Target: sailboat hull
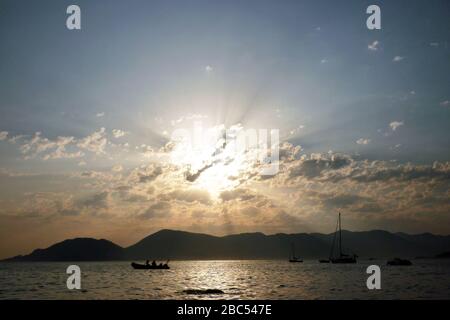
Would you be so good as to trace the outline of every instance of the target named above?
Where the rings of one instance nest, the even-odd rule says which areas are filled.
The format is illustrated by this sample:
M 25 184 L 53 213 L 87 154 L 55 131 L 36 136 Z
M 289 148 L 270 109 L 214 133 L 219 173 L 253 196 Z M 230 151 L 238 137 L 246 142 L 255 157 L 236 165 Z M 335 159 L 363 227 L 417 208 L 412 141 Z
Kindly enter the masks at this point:
M 341 258 L 331 259 L 331 263 L 336 264 L 352 264 L 356 263 L 356 259 L 352 257 L 345 257 Z

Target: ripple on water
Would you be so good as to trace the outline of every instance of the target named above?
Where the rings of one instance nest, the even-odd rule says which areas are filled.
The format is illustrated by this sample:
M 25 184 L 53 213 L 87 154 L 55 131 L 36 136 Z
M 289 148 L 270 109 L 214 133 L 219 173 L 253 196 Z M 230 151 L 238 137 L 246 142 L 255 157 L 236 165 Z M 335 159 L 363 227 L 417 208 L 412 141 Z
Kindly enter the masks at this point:
M 430 299 L 449 298 L 450 261 L 437 264 L 430 261 L 419 261 L 407 269 L 385 269 L 384 279 L 382 292 L 376 294 L 365 289 L 366 274 L 364 265 L 342 268 L 330 265 L 324 266 L 314 261 L 306 261 L 302 268 L 293 268 L 287 263 L 276 261 L 177 261 L 172 263 L 170 272 L 159 273 L 137 272 L 130 267 L 128 262 L 99 262 L 95 263 L 83 262 L 79 263 L 83 276 L 83 291 L 76 293 L 65 288 L 66 276 L 64 263 L 0 264 L 0 298 L 5 299 L 21 298 L 38 299 L 72 299 L 76 298 L 103 299 L 241 299 L 369 299 L 413 299 L 417 298 Z M 183 290 L 207 290 L 216 289 L 223 293 L 215 293 L 183 292 Z M 33 270 L 32 275 L 28 271 L 31 266 Z

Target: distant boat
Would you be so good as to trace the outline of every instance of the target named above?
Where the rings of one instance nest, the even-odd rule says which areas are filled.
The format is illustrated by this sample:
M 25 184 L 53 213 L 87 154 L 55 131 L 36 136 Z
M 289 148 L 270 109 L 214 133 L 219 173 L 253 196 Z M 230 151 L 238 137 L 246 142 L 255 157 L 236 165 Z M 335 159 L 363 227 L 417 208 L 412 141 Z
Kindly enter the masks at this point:
M 318 261 L 321 263 L 330 263 L 330 260 L 326 259 L 322 259 Z
M 412 263 L 411 261 L 406 259 L 395 258 L 392 260 L 387 261 L 387 265 L 394 266 L 408 266 L 412 265 Z
M 330 254 L 330 259 L 331 263 L 336 264 L 345 264 L 356 263 L 356 258 L 357 256 L 353 254 L 353 255 L 344 254 L 342 251 L 342 242 L 341 221 L 341 215 L 339 211 L 338 220 L 336 231 L 334 235 L 333 242 Z M 334 249 L 336 240 L 337 230 L 338 228 L 339 230 L 339 255 L 336 257 L 334 257 Z
M 296 263 L 302 263 L 303 261 L 303 260 L 297 257 L 296 257 L 294 244 L 292 242 L 292 250 L 291 254 L 289 258 L 289 262 Z
M 150 264 L 140 264 L 132 262 L 131 265 L 134 269 L 170 269 L 170 268 L 167 263 L 165 264 L 154 265 Z

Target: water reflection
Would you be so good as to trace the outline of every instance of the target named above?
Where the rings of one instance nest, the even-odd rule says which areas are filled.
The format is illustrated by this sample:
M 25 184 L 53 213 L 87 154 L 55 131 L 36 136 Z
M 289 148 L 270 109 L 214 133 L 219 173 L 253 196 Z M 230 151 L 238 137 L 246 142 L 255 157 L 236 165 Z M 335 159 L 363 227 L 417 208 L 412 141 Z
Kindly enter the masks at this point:
M 83 262 L 77 263 L 82 269 L 82 290 L 67 290 L 66 285 L 67 276 L 65 271 L 69 263 L 0 263 L 0 299 L 7 299 L 400 299 L 450 299 L 450 261 L 415 261 L 412 267 L 405 268 L 385 267 L 385 261 L 369 261 L 351 265 L 320 264 L 315 261 L 306 261 L 301 264 L 291 264 L 285 261 L 179 261 L 171 262 L 171 270 L 133 270 L 128 262 Z M 382 268 L 382 290 L 368 290 L 366 286 L 367 275 L 365 271 L 368 264 L 379 264 Z

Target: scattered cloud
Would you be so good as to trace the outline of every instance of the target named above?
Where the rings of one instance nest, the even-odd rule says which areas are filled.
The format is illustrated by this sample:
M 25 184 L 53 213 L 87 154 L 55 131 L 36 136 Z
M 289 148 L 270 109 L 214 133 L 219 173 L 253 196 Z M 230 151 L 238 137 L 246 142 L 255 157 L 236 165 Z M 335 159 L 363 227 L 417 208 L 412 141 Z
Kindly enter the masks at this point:
M 117 172 L 118 173 L 123 171 L 123 166 L 119 164 L 115 165 L 110 169 L 114 172 Z
M 207 73 L 211 73 L 213 71 L 213 67 L 209 65 L 207 65 L 206 67 L 205 65 L 205 70 Z
M 405 59 L 403 58 L 405 57 L 399 56 L 395 56 L 392 61 L 395 62 L 399 62 Z
M 200 189 L 178 189 L 169 193 L 163 194 L 159 197 L 162 199 L 167 201 L 174 200 L 182 201 L 187 203 L 191 203 L 195 202 L 200 203 L 207 205 L 211 203 L 211 197 L 208 191 Z
M 106 135 L 105 128 L 102 127 L 101 129 L 82 139 L 78 142 L 77 146 L 83 149 L 93 152 L 97 154 L 104 154 L 105 152 L 105 148 L 107 144 L 107 140 Z
M 141 219 L 145 219 L 164 218 L 168 218 L 171 214 L 171 206 L 169 202 L 164 201 L 160 201 L 158 202 L 153 204 L 146 209 L 140 216 Z
M 113 128 L 112 133 L 115 138 L 119 138 L 124 136 L 128 133 L 124 131 L 119 129 L 114 129 Z
M 309 157 L 305 156 L 303 157 L 289 168 L 288 177 L 291 178 L 295 178 L 301 176 L 309 178 L 312 178 L 320 176 L 325 172 L 329 170 L 336 170 L 341 169 L 348 166 L 352 163 L 352 159 L 345 155 L 334 154 L 330 155 L 312 154 Z
M 376 51 L 378 50 L 379 42 L 380 41 L 376 40 L 374 41 L 368 45 L 368 49 L 372 51 Z
M 96 117 L 101 117 L 105 116 L 105 112 L 100 112 L 96 114 Z
M 58 136 L 55 140 L 51 140 L 42 136 L 41 132 L 36 132 L 34 136 L 30 139 L 24 142 L 19 148 L 21 152 L 25 157 L 25 159 L 29 159 L 33 158 L 37 156 L 41 156 L 43 160 L 56 159 L 65 159 L 78 158 L 84 156 L 84 153 L 80 151 L 67 152 L 66 148 L 71 144 L 75 142 L 75 137 L 68 137 Z
M 445 107 L 450 105 L 450 101 L 449 100 L 445 100 L 441 102 L 440 101 L 440 106 L 441 106 Z
M 357 140 L 356 143 L 360 145 L 365 145 L 369 144 L 371 140 L 369 139 L 367 139 L 361 138 Z
M 399 127 L 404 125 L 404 122 L 402 121 L 392 121 L 389 125 L 392 130 L 392 131 L 396 131 Z
M 0 134 L 0 141 L 6 140 L 8 136 L 8 132 L 6 131 L 1 131 Z

